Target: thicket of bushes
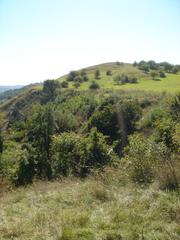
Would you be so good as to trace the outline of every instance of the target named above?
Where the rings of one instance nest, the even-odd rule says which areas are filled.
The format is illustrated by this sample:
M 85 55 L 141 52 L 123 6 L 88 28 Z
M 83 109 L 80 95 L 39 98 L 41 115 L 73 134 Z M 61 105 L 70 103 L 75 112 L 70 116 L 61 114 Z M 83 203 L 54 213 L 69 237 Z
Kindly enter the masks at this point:
M 38 94 L 39 103 L 33 104 L 22 113 L 24 117 L 9 124 L 7 131 L 0 134 L 0 174 L 3 179 L 8 179 L 17 185 L 27 184 L 32 182 L 37 178 L 50 180 L 64 176 L 75 175 L 73 176 L 85 177 L 95 168 L 103 168 L 105 165 L 119 162 L 119 167 L 123 167 L 132 181 L 145 184 L 155 181 L 159 182 L 161 188 L 178 189 L 180 177 L 179 175 L 180 123 L 180 94 L 163 100 L 167 103 L 159 107 L 153 106 L 154 99 L 151 100 L 145 96 L 139 102 L 136 97 L 124 96 L 110 92 L 105 93 L 100 90 L 97 92 L 79 92 L 71 90 L 61 91 L 57 82 L 46 81 L 42 92 Z

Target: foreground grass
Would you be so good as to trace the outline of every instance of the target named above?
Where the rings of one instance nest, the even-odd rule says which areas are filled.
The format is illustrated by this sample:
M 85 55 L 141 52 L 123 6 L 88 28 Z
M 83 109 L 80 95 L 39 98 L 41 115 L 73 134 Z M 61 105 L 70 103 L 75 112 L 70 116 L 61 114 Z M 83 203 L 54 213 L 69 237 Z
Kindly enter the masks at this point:
M 76 179 L 50 183 L 37 183 L 33 186 L 25 188 L 20 188 L 1 196 L 0 201 L 0 239 L 23 239 L 34 239 L 81 240 L 91 240 L 95 239 L 108 240 L 116 240 L 125 239 L 129 240 L 142 239 L 164 239 L 175 240 L 180 239 L 180 200 L 177 193 L 160 191 L 155 185 L 145 188 L 141 188 L 136 186 L 126 185 L 116 177 L 110 175 L 103 178 L 94 178 L 81 181 Z

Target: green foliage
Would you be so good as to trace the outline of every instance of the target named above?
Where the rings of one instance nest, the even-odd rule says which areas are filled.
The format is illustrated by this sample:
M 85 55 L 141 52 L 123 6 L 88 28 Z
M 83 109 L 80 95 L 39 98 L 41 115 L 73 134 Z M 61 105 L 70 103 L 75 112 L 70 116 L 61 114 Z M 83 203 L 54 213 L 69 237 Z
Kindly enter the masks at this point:
M 77 71 L 71 71 L 67 77 L 67 81 L 74 81 L 75 77 L 77 77 L 79 75 Z
M 127 100 L 119 104 L 118 115 L 118 121 L 123 127 L 123 128 L 127 135 L 131 134 L 135 131 L 136 127 L 136 123 L 140 118 L 142 115 L 142 111 L 140 106 L 138 102 L 137 101 Z
M 149 66 L 145 61 L 141 61 L 138 65 L 139 69 L 143 71 L 145 72 L 143 73 L 148 73 L 149 71 Z
M 138 79 L 135 77 L 133 77 L 129 79 L 129 83 L 138 83 Z
M 161 121 L 162 119 L 167 117 L 167 113 L 161 108 L 154 108 L 150 113 L 144 120 L 144 126 L 147 127 L 152 127 L 156 126 L 156 123 L 157 121 Z
M 91 90 L 95 90 L 100 88 L 99 84 L 94 81 L 93 80 L 89 87 Z
M 79 83 L 81 82 L 76 81 L 75 83 L 74 81 L 74 86 L 75 88 L 79 88 L 81 84 Z
M 165 78 L 166 77 L 166 73 L 165 75 L 164 71 L 161 70 L 159 73 L 159 75 L 161 78 Z
M 59 133 L 71 131 L 75 131 L 80 125 L 80 123 L 75 115 L 74 115 L 69 111 L 65 109 L 60 109 L 54 113 L 54 120 L 56 132 Z
M 175 74 L 177 74 L 179 70 L 177 66 L 174 66 L 172 69 L 172 73 Z
M 100 70 L 98 69 L 96 69 L 94 73 L 95 79 L 100 79 Z
M 170 104 L 170 111 L 172 118 L 176 121 L 180 121 L 180 93 L 177 94 L 171 99 Z
M 99 132 L 103 133 L 103 135 L 108 136 L 109 136 L 111 142 L 116 139 L 120 138 L 120 131 L 121 129 L 118 122 L 117 110 L 115 106 L 111 104 L 103 105 L 102 103 L 102 106 L 96 110 L 90 118 L 88 122 L 88 129 L 90 129 L 94 127 L 96 127 Z
M 137 83 L 138 81 L 139 80 L 135 77 L 128 77 L 127 75 L 123 74 L 121 75 L 116 75 L 113 80 L 114 80 L 114 81 L 117 85 L 121 84 L 122 85 L 128 83 Z
M 13 176 L 13 182 L 16 186 L 25 185 L 32 183 L 34 177 L 37 173 L 38 164 L 38 160 L 36 158 L 36 149 L 31 146 L 33 145 L 29 144 L 23 144 L 22 148 L 21 149 L 22 151 L 21 156 L 19 161 L 19 165 L 17 170 Z
M 173 140 L 173 136 L 175 129 L 175 125 L 171 118 L 164 118 L 157 122 L 156 123 L 155 134 L 155 138 L 157 142 L 163 142 L 170 150 L 174 150 L 176 146 L 174 144 Z
M 153 80 L 155 80 L 157 78 L 158 74 L 156 71 L 153 71 L 150 73 Z
M 111 70 L 107 70 L 106 73 L 107 76 L 112 76 L 112 71 Z
M 158 65 L 155 61 L 152 60 L 147 62 L 148 64 L 150 69 L 153 70 L 157 70 L 158 69 Z
M 52 163 L 53 175 L 56 177 L 63 175 L 67 176 L 72 175 L 83 177 L 87 175 L 86 174 L 90 172 L 92 167 L 101 167 L 106 164 L 110 163 L 112 159 L 112 153 L 108 154 L 109 148 L 105 141 L 103 134 L 98 133 L 96 129 L 92 129 L 88 137 L 82 135 L 73 133 L 73 132 L 68 133 L 64 133 L 60 135 L 53 137 L 52 148 Z
M 101 105 L 93 114 L 89 119 L 87 126 L 87 129 L 92 129 L 90 128 L 96 127 L 98 131 L 102 133 L 103 135 L 107 136 L 107 142 L 114 145 L 114 150 L 120 155 L 122 154 L 122 150 L 123 148 L 127 143 L 127 136 L 133 132 L 136 128 L 136 121 L 140 119 L 141 113 L 141 109 L 138 103 L 137 102 L 125 101 L 115 104 L 114 105 L 110 98 L 108 102 L 108 100 Z
M 115 75 L 113 79 L 117 86 L 118 85 L 119 85 L 121 80 L 121 76 L 120 75 L 116 75 L 116 77 Z
M 144 136 L 140 134 L 135 134 L 129 137 L 129 145 L 126 147 L 125 152 L 125 159 L 126 165 L 127 163 L 126 169 L 128 172 L 131 179 L 136 182 L 141 183 L 151 183 L 154 177 L 154 168 L 158 165 L 158 161 L 162 160 L 166 151 L 166 147 L 162 144 L 156 144 L 152 141 L 147 139 L 147 141 Z
M 62 81 L 60 85 L 62 88 L 68 88 L 68 82 L 66 81 Z
M 44 80 L 43 87 L 43 97 L 42 102 L 45 103 L 49 102 L 50 101 L 54 101 L 56 96 L 57 96 L 57 90 L 60 86 L 58 81 L 54 80 L 46 80 L 45 82 Z
M 20 163 L 19 168 L 17 172 L 15 182 L 17 185 L 31 183 L 35 175 L 40 178 L 44 178 L 51 179 L 50 153 L 51 137 L 53 133 L 54 126 L 51 106 L 49 105 L 44 106 L 38 105 L 34 105 L 32 116 L 28 119 L 26 129 L 26 133 L 27 135 L 25 140 L 27 144 L 24 145 L 23 149 L 25 153 L 22 156 Z M 28 143 L 31 143 L 30 146 Z

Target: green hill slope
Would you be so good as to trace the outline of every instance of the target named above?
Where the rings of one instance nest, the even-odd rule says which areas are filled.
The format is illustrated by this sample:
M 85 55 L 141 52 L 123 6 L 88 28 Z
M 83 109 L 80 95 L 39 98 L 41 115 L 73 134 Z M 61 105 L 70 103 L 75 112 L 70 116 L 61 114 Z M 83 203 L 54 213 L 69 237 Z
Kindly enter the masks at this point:
M 86 72 L 86 76 L 88 77 L 88 81 L 82 82 L 78 88 L 78 89 L 83 90 L 87 90 L 93 81 L 97 82 L 101 88 L 115 89 L 131 90 L 135 90 L 152 91 L 161 92 L 166 91 L 170 93 L 174 93 L 180 91 L 180 74 L 166 73 L 166 77 L 164 78 L 157 77 L 157 79 L 153 80 L 150 72 L 146 74 L 142 71 L 136 67 L 131 64 L 123 63 L 119 63 L 113 62 L 115 63 L 108 63 L 97 65 L 84 69 L 78 70 L 79 76 L 83 70 Z M 136 83 L 117 84 L 114 79 L 118 76 L 122 75 L 126 75 L 130 78 L 137 78 L 138 82 Z M 67 81 L 68 74 L 57 79 L 61 82 Z M 95 75 L 94 72 L 99 69 L 100 75 L 99 79 L 95 79 Z M 69 80 L 68 88 L 75 88 L 74 83 Z M 111 71 L 111 75 L 107 75 L 107 71 Z

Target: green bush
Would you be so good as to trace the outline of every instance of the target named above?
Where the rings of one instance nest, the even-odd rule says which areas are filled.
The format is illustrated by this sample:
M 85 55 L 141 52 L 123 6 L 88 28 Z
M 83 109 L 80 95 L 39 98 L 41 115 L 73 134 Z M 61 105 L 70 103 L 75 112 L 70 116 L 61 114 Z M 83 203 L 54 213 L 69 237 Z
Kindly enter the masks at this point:
M 111 70 L 107 70 L 106 73 L 107 76 L 112 76 L 112 71 Z
M 104 136 L 100 133 L 98 133 L 96 129 L 92 129 L 88 137 L 82 135 L 73 133 L 73 132 L 68 133 L 64 133 L 60 135 L 53 137 L 51 154 L 53 155 L 51 160 L 54 178 L 63 175 L 65 176 L 72 175 L 83 177 L 90 172 L 92 167 L 101 167 L 111 162 L 112 158 L 112 153 L 108 154 L 110 147 L 106 143 Z
M 68 88 L 68 82 L 66 81 L 62 81 L 64 82 L 61 82 L 60 86 L 63 88 Z
M 180 93 L 176 94 L 170 101 L 170 113 L 172 117 L 175 121 L 180 121 Z
M 95 79 L 100 79 L 100 70 L 98 69 L 96 69 L 94 73 Z
M 95 90 L 100 88 L 99 84 L 94 81 L 93 81 L 89 87 L 91 90 Z
M 168 117 L 165 115 L 167 115 L 162 108 L 157 108 L 153 109 L 151 113 L 145 118 L 144 122 L 144 126 L 147 127 L 152 127 L 156 125 L 156 122 L 161 120 L 162 119 Z
M 165 78 L 166 76 L 166 75 L 162 70 L 161 72 L 160 70 L 159 75 L 161 78 Z
M 158 161 L 159 163 L 163 158 L 165 153 L 166 147 L 162 144 L 156 144 L 152 141 L 139 134 L 135 134 L 129 137 L 129 144 L 126 148 L 125 151 L 125 155 L 126 169 L 130 177 L 134 182 L 143 183 L 149 183 L 153 180 L 155 175 L 154 170 L 158 165 Z
M 173 136 L 175 131 L 175 123 L 171 120 L 173 119 L 168 118 L 164 118 L 156 122 L 155 133 L 155 141 L 158 142 L 163 142 L 169 149 L 171 151 L 175 150 L 176 147 L 173 140 Z

